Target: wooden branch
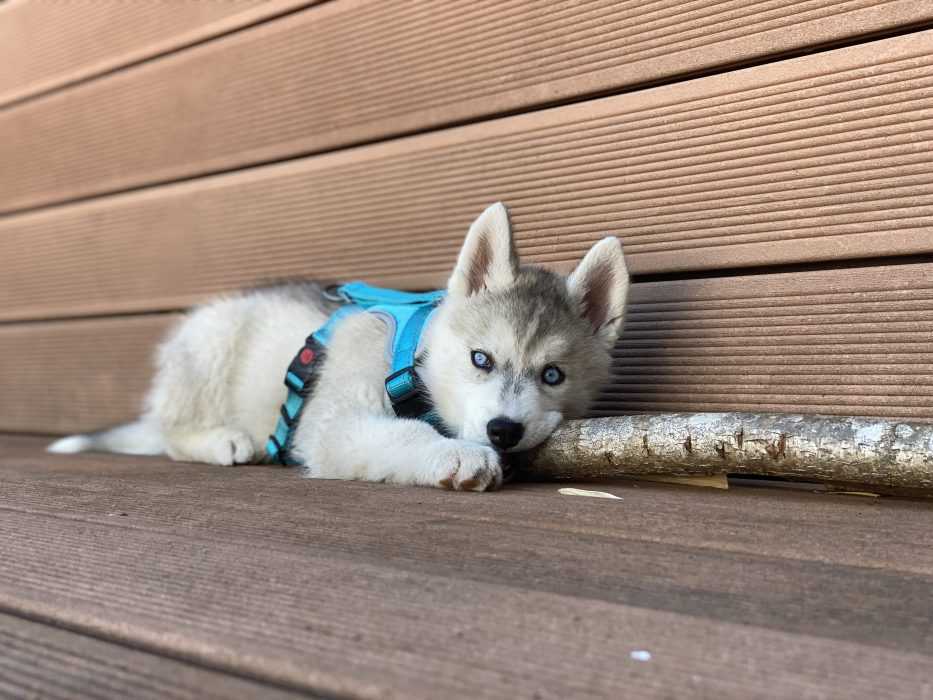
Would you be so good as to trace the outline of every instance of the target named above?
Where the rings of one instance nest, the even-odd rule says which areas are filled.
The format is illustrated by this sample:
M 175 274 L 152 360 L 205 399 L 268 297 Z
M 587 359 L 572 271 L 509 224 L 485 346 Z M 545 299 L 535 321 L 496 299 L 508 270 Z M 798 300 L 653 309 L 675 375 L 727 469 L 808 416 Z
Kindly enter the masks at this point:
M 621 476 L 646 474 L 685 475 L 724 473 L 766 475 L 813 481 L 846 482 L 904 488 L 933 489 L 933 425 L 860 418 L 804 415 L 739 413 L 671 413 L 588 419 L 566 422 L 520 467 L 524 476 L 534 479 L 616 478 Z

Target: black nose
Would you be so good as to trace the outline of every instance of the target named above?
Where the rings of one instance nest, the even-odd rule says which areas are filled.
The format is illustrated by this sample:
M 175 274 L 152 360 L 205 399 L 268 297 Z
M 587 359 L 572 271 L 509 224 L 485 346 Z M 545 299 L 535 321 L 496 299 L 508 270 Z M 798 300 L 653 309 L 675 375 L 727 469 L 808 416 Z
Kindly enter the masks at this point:
M 487 433 L 490 440 L 494 446 L 503 449 L 508 449 L 518 444 L 522 438 L 524 431 L 524 425 L 503 417 L 498 417 L 489 421 L 487 425 Z

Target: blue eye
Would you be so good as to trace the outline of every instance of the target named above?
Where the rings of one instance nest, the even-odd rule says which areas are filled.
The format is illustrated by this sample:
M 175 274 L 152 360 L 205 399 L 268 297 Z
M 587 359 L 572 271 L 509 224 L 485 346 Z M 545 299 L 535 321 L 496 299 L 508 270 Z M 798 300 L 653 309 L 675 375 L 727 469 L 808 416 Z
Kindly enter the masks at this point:
M 483 351 L 476 350 L 471 352 L 471 359 L 474 366 L 485 371 L 491 371 L 493 364 L 492 358 Z
M 543 383 L 553 386 L 558 385 L 564 381 L 565 377 L 564 373 L 557 367 L 550 365 L 545 367 L 541 375 Z

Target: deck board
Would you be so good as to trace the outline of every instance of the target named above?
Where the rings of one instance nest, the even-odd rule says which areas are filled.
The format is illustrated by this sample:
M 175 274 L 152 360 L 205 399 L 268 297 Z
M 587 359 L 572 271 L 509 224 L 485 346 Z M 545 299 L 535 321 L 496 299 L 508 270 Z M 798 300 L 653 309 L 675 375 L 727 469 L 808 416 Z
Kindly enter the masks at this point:
M 264 684 L 201 668 L 182 662 L 35 622 L 0 613 L 0 698 L 40 698 L 44 700 L 67 700 L 75 698 L 131 698 L 135 700 L 199 698 L 222 700 L 233 698 L 264 698 L 279 699 L 305 697 L 304 694 L 284 691 Z
M 113 641 L 316 692 L 356 697 L 608 697 L 625 690 L 630 697 L 927 697 L 932 692 L 933 622 L 929 597 L 933 576 L 929 530 L 931 502 L 891 499 L 869 499 L 756 489 L 721 491 L 632 483 L 605 486 L 623 497 L 622 502 L 559 496 L 554 485 L 520 485 L 492 495 L 462 494 L 367 484 L 300 480 L 293 471 L 260 467 L 228 469 L 108 455 L 45 456 L 32 439 L 2 438 L 0 442 L 0 609 L 80 628 Z M 648 663 L 629 658 L 634 649 L 653 653 Z

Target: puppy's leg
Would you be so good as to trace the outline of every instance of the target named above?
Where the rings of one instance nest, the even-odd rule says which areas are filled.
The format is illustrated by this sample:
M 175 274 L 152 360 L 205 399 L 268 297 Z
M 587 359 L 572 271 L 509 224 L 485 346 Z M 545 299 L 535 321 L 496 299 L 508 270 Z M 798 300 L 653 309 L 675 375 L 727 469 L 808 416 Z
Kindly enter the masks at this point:
M 387 416 L 362 414 L 331 421 L 296 435 L 294 452 L 306 466 L 306 476 L 322 478 L 356 479 L 462 490 L 484 491 L 498 488 L 502 482 L 502 471 L 499 455 L 490 447 L 466 441 L 445 438 L 427 424 L 420 421 Z
M 252 440 L 248 434 L 235 428 L 223 427 L 196 430 L 172 430 L 166 436 L 166 452 L 173 459 L 180 461 L 193 461 L 228 466 L 252 462 L 256 451 Z
M 159 425 L 165 442 L 165 451 L 172 459 L 226 465 L 246 463 L 253 460 L 257 448 L 248 432 L 239 426 L 231 399 L 231 390 L 240 372 L 240 345 L 246 343 L 250 336 L 248 299 L 234 299 L 217 302 L 199 309 L 189 316 L 161 346 L 157 358 L 157 371 L 148 400 L 150 414 Z

